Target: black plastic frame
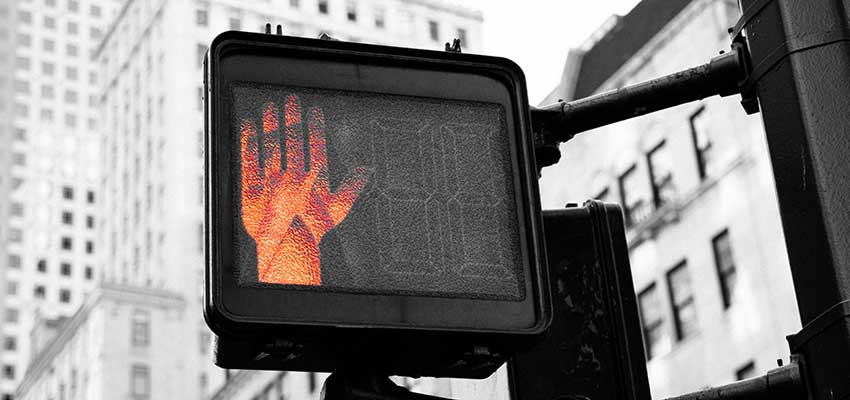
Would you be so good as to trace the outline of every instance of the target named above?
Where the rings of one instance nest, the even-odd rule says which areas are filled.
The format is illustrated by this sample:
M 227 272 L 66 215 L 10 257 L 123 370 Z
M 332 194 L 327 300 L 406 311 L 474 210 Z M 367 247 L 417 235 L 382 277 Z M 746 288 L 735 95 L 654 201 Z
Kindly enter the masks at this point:
M 446 332 L 495 334 L 501 338 L 514 335 L 535 335 L 544 331 L 551 319 L 535 161 L 524 78 L 521 69 L 511 61 L 502 58 L 240 32 L 225 32 L 214 39 L 204 63 L 206 130 L 205 140 L 206 198 L 206 265 L 205 318 L 215 333 L 221 336 L 243 336 L 279 332 L 289 338 L 330 328 L 341 334 L 348 328 L 373 328 L 398 332 Z M 238 286 L 230 269 L 233 250 L 227 245 L 232 242 L 231 213 L 237 212 L 238 200 L 232 199 L 228 188 L 231 182 L 230 157 L 239 151 L 228 147 L 230 131 L 230 100 L 225 90 L 231 82 L 251 82 L 350 90 L 356 82 L 345 82 L 345 74 L 338 73 L 354 64 L 358 71 L 373 78 L 368 84 L 371 91 L 395 94 L 412 94 L 398 90 L 415 90 L 415 95 L 456 100 L 491 101 L 494 97 L 481 98 L 482 86 L 496 82 L 502 85 L 509 132 L 513 141 L 512 152 L 515 188 L 524 259 L 525 298 L 520 302 L 479 299 L 381 295 L 340 292 L 275 289 Z M 313 78 L 293 78 L 293 73 L 284 77 L 280 67 L 288 64 L 303 69 L 312 65 Z M 400 84 L 399 76 L 407 77 L 407 84 Z M 234 60 L 244 57 L 241 65 Z M 269 307 L 275 304 L 287 307 Z

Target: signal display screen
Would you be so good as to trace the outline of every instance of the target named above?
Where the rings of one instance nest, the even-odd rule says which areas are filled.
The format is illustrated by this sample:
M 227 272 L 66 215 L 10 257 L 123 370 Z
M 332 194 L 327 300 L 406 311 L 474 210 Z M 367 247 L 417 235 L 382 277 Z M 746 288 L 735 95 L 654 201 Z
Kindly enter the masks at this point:
M 358 292 L 521 301 L 525 298 L 524 265 L 513 166 L 512 146 L 503 105 L 373 93 L 236 83 L 231 85 L 232 121 L 231 144 L 234 148 L 232 190 L 240 211 L 234 215 L 235 272 L 238 285 Z

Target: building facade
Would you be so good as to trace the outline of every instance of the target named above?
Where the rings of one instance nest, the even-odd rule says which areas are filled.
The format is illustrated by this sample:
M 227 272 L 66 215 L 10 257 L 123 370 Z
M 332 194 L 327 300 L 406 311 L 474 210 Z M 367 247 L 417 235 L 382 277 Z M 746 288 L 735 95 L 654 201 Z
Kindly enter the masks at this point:
M 2 321 L 0 325 L 0 398 L 8 400 L 23 376 L 32 353 L 28 338 L 36 318 L 53 319 L 73 314 L 97 281 L 96 258 L 97 254 L 96 235 L 99 178 L 97 121 L 98 73 L 92 55 L 118 5 L 118 0 L 13 0 L 0 3 L 0 19 L 4 20 L 2 37 L 3 69 L 0 96 L 3 116 L 0 129 L 3 146 L 0 173 L 0 240 L 0 268 Z
M 231 378 L 249 376 L 269 381 L 248 386 L 264 389 L 280 375 L 218 370 L 212 363 L 211 336 L 202 316 L 204 234 L 203 219 L 203 159 L 202 60 L 207 47 L 215 35 L 225 30 L 262 31 L 267 22 L 283 25 L 285 34 L 314 37 L 324 32 L 339 39 L 441 50 L 453 37 L 461 38 L 465 52 L 480 48 L 481 14 L 432 0 L 382 0 L 364 1 L 318 0 L 221 0 L 199 1 L 171 0 L 123 0 L 90 54 L 98 85 L 90 99 L 99 133 L 94 143 L 77 149 L 101 148 L 94 165 L 103 172 L 92 184 L 95 195 L 97 247 L 93 262 L 102 278 L 97 298 L 88 301 L 36 358 L 15 398 L 54 398 L 69 391 L 74 381 L 76 397 L 65 398 L 205 399 L 219 392 Z M 175 300 L 159 311 L 147 308 L 142 300 L 113 305 L 125 296 L 137 299 L 136 292 L 157 294 Z M 147 315 L 147 330 L 165 334 L 140 350 L 134 344 L 138 315 Z M 288 390 L 309 391 L 310 376 L 320 385 L 315 375 L 285 375 Z M 88 357 L 94 365 L 90 371 L 74 370 L 73 364 Z M 102 327 L 114 327 L 112 339 L 99 336 Z M 34 86 L 39 77 L 29 76 L 20 80 Z M 85 202 L 89 194 L 74 192 L 74 198 Z M 81 376 L 89 380 L 85 393 L 81 391 Z M 48 333 L 35 331 L 33 337 L 44 337 Z
M 763 126 L 759 115 L 746 116 L 736 97 L 714 97 L 586 132 L 561 146 L 562 158 L 560 164 L 544 169 L 540 182 L 542 203 L 547 208 L 559 208 L 591 198 L 620 203 L 625 213 L 633 277 L 640 309 L 652 396 L 662 398 L 761 374 L 776 366 L 776 359 L 789 357 L 785 335 L 798 331 L 800 326 Z M 731 44 L 725 30 L 736 22 L 740 12 L 734 0 L 644 0 L 586 47 L 572 53 L 561 83 L 544 103 L 582 97 L 661 76 L 707 62 L 710 57 Z
M 191 390 L 182 379 L 182 373 L 191 361 L 173 355 L 186 353 L 183 345 L 173 339 L 184 327 L 184 321 L 188 318 L 186 304 L 182 297 L 173 293 L 154 289 L 105 283 L 91 293 L 74 315 L 67 319 L 35 358 L 17 390 L 15 398 L 22 400 L 75 399 L 98 400 L 125 399 L 160 399 L 183 398 Z

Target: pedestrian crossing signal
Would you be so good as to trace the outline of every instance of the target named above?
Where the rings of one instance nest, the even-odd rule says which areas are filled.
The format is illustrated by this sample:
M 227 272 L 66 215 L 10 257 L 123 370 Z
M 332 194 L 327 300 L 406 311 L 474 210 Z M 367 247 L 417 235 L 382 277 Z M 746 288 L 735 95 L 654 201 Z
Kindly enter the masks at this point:
M 207 277 L 205 317 L 219 339 L 217 363 L 223 367 L 328 371 L 354 359 L 368 358 L 390 374 L 480 377 L 490 375 L 514 349 L 544 331 L 550 318 L 540 211 L 525 89 L 521 70 L 512 62 L 498 58 L 228 31 L 215 39 L 205 60 L 206 108 Z

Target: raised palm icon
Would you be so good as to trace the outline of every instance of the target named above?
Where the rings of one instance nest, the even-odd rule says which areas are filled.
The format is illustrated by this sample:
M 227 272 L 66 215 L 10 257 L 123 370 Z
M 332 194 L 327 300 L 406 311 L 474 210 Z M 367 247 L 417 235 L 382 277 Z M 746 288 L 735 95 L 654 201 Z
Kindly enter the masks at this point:
M 344 220 L 368 180 L 367 169 L 361 166 L 351 170 L 335 192 L 331 192 L 329 186 L 324 115 L 319 107 L 310 110 L 307 125 L 309 136 L 309 169 L 306 168 L 301 110 L 297 96 L 289 95 L 285 103 L 286 167 L 281 169 L 279 109 L 275 103 L 268 103 L 263 111 L 262 136 L 253 120 L 245 119 L 241 125 L 242 190 L 241 199 L 242 220 L 246 231 L 256 241 L 258 277 L 260 282 L 282 284 L 321 285 L 321 262 L 319 244 L 327 233 Z

